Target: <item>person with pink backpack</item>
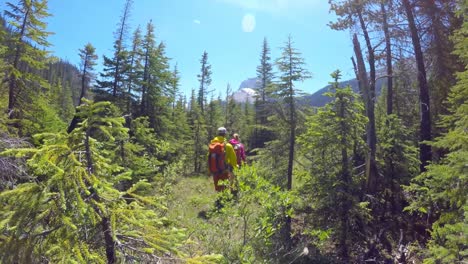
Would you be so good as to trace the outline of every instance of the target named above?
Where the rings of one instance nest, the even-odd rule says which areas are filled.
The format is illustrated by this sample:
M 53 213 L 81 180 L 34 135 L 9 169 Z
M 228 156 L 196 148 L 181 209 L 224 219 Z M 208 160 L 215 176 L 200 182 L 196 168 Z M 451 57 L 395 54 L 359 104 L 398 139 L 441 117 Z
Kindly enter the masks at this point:
M 243 165 L 246 161 L 245 149 L 243 144 L 240 142 L 240 138 L 238 134 L 236 132 L 234 135 L 233 133 L 233 138 L 229 140 L 229 142 L 233 147 L 236 154 L 237 160 L 239 167 Z

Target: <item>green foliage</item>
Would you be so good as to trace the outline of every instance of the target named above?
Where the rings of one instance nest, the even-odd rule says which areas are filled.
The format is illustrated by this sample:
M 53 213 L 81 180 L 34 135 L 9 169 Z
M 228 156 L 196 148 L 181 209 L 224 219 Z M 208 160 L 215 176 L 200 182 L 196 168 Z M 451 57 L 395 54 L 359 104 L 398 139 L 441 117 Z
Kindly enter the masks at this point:
M 468 170 L 466 164 L 468 164 L 468 139 L 467 135 L 468 127 L 468 89 L 466 89 L 468 82 L 468 71 L 466 67 L 468 60 L 466 50 L 468 23 L 465 16 L 462 28 L 457 31 L 453 38 L 456 46 L 456 53 L 466 66 L 463 72 L 458 73 L 458 82 L 450 91 L 449 99 L 451 115 L 444 116 L 444 124 L 448 132 L 431 143 L 433 147 L 446 149 L 449 153 L 437 163 L 429 165 L 427 171 L 416 177 L 407 189 L 412 195 L 412 202 L 407 209 L 416 212 L 427 214 L 435 219 L 432 225 L 431 237 L 426 254 L 425 263 L 462 263 L 468 259 L 467 243 L 468 239 L 467 211 L 468 207 L 466 192 L 466 187 L 468 183 Z M 464 15 L 468 9 L 468 1 L 462 1 L 460 14 Z
M 5 14 L 11 27 L 11 32 L 9 39 L 10 46 L 6 53 L 7 60 L 6 69 L 8 78 L 7 81 L 9 91 L 8 108 L 8 112 L 9 118 L 21 118 L 23 110 L 27 108 L 34 100 L 37 95 L 43 93 L 43 89 L 47 89 L 49 85 L 37 72 L 44 68 L 46 64 L 45 58 L 48 53 L 45 49 L 49 44 L 46 39 L 50 33 L 46 31 L 46 23 L 43 21 L 50 15 L 47 11 L 47 0 L 34 0 L 30 1 L 20 0 L 17 5 L 7 2 L 6 5 L 11 10 L 6 10 Z M 21 124 L 16 124 L 21 134 Z
M 211 70 L 211 66 L 208 61 L 208 54 L 205 50 L 204 52 L 201 59 L 200 58 L 201 67 L 200 74 L 197 75 L 198 79 L 200 83 L 200 88 L 199 86 L 197 101 L 203 114 L 204 113 L 206 105 L 207 97 L 206 97 L 209 91 L 209 87 L 211 84 L 211 76 L 212 72 Z
M 202 111 L 199 105 L 195 96 L 195 92 L 196 91 L 192 90 L 192 95 L 190 100 L 189 121 L 191 132 L 192 140 L 189 142 L 188 146 L 193 152 L 192 158 L 194 163 L 193 166 L 195 172 L 200 173 L 206 167 L 202 167 L 206 164 L 206 155 L 207 151 L 208 139 L 206 124 Z
M 93 104 L 86 100 L 84 105 L 79 107 L 82 123 L 70 134 L 40 134 L 35 137 L 43 143 L 38 149 L 19 149 L 6 151 L 3 155 L 25 156 L 29 158 L 28 165 L 34 177 L 33 181 L 18 185 L 15 189 L 2 192 L 0 198 L 2 205 L 0 212 L 3 220 L 0 225 L 2 237 L 0 245 L 2 262 L 16 261 L 29 262 L 33 259 L 42 259 L 52 262 L 104 262 L 104 250 L 105 244 L 102 237 L 104 219 L 110 219 L 112 237 L 116 244 L 117 255 L 119 259 L 156 260 L 163 254 L 170 252 L 176 254 L 183 237 L 182 230 L 166 227 L 161 214 L 162 207 L 158 197 L 146 195 L 151 192 L 151 185 L 146 181 L 137 181 L 126 190 L 120 191 L 114 187 L 123 179 L 129 179 L 129 173 L 120 166 L 111 162 L 110 146 L 127 134 L 127 129 L 123 128 L 123 118 L 112 115 L 115 111 L 110 103 L 104 102 Z
M 280 246 L 277 242 L 280 237 L 280 232 L 287 216 L 293 216 L 292 205 L 297 198 L 293 193 L 282 191 L 280 187 L 273 185 L 266 179 L 267 175 L 263 176 L 259 174 L 255 166 L 245 166 L 236 171 L 236 180 L 238 184 L 238 196 L 234 198 L 228 190 L 218 195 L 224 206 L 220 211 L 212 212 L 207 220 L 207 230 L 199 229 L 201 242 L 208 251 L 222 254 L 229 263 L 276 263 L 282 258 Z
M 207 127 L 208 133 L 208 139 L 210 139 L 214 138 L 217 134 L 217 128 L 223 125 L 223 111 L 220 99 L 216 100 L 212 99 L 208 104 L 206 112 Z M 231 127 L 232 126 L 227 126 L 228 129 L 233 129 L 233 131 L 238 131 Z
M 371 217 L 365 205 L 360 206 L 358 194 L 364 180 L 362 176 L 356 173 L 351 167 L 353 158 L 361 152 L 365 151 L 365 143 L 362 138 L 367 120 L 363 114 L 364 106 L 358 99 L 357 95 L 353 93 L 350 87 L 339 88 L 336 81 L 331 91 L 326 94 L 332 97 L 333 101 L 317 111 L 315 115 L 309 117 L 306 123 L 307 131 L 298 138 L 302 156 L 301 163 L 306 170 L 299 181 L 303 184 L 299 188 L 300 195 L 303 199 L 303 205 L 301 210 L 310 211 L 305 217 L 307 223 L 305 228 L 313 235 L 311 238 L 314 244 L 322 251 L 326 253 L 331 244 L 336 244 L 336 253 L 346 255 L 353 252 L 359 252 L 356 242 L 362 239 L 362 232 L 365 232 L 360 227 L 369 221 Z M 327 238 L 328 242 L 324 243 L 323 238 Z M 339 72 L 335 77 L 339 78 Z

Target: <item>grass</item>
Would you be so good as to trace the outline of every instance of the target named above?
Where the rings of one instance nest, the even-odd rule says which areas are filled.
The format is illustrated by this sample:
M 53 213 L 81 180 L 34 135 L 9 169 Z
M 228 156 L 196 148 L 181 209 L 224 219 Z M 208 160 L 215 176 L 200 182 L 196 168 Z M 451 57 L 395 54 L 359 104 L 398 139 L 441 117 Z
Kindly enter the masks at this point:
M 180 225 L 190 230 L 198 225 L 196 224 L 204 221 L 204 219 L 199 217 L 200 212 L 207 212 L 213 208 L 216 197 L 216 192 L 214 191 L 213 178 L 205 175 L 199 175 L 197 176 L 185 177 L 180 179 L 173 188 L 172 200 L 169 206 L 169 219 L 177 219 Z

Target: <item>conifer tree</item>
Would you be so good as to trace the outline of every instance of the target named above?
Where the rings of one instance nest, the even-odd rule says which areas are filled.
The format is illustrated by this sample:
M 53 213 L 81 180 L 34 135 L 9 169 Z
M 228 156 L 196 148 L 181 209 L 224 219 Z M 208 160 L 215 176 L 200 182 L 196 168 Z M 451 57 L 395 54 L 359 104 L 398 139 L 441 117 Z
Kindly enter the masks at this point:
M 270 54 L 270 49 L 266 38 L 264 38 L 260 59 L 260 63 L 257 67 L 257 78 L 259 79 L 259 83 L 257 84 L 257 88 L 259 93 L 259 97 L 262 103 L 265 103 L 267 98 L 267 88 L 273 81 L 274 77 Z
M 127 129 L 123 127 L 124 119 L 116 116 L 116 108 L 107 102 L 93 104 L 86 100 L 79 110 L 83 122 L 69 134 L 63 133 L 37 135 L 37 139 L 44 143 L 38 149 L 29 148 L 12 150 L 5 152 L 19 157 L 23 156 L 29 159 L 28 165 L 34 178 L 9 191 L 5 191 L 0 194 L 2 221 L 0 225 L 2 236 L 0 259 L 5 263 L 14 262 L 29 263 L 39 260 L 50 262 L 104 262 L 111 263 L 124 262 L 131 259 L 141 262 L 158 261 L 163 254 L 175 252 L 181 231 L 165 231 L 159 219 L 157 197 L 146 196 L 151 186 L 148 182 L 140 181 L 123 191 L 118 191 L 114 186 L 123 180 L 128 180 L 131 174 L 118 165 L 111 163 L 109 147 L 115 145 L 114 140 L 127 135 Z
M 308 78 L 310 78 L 310 74 L 305 67 L 305 63 L 299 52 L 293 46 L 292 36 L 289 36 L 282 50 L 281 57 L 277 59 L 277 63 L 280 73 L 278 85 L 278 89 L 274 92 L 283 100 L 287 107 L 284 118 L 287 120 L 289 133 L 289 152 L 288 161 L 287 184 L 287 189 L 292 190 L 292 178 L 296 132 L 297 122 L 295 100 L 295 96 L 297 95 L 298 91 L 294 84 L 298 81 L 303 81 Z
M 116 102 L 122 99 L 125 93 L 125 75 L 129 69 L 128 60 L 129 53 L 126 49 L 126 43 L 128 31 L 130 14 L 133 0 L 126 0 L 116 32 L 115 31 L 114 52 L 113 57 L 103 56 L 104 60 L 104 66 L 103 73 L 101 73 L 101 80 L 98 81 L 99 87 L 98 91 L 99 91 L 98 95 L 103 96 L 103 99 L 108 99 L 110 97 Z
M 162 41 L 150 56 L 148 72 L 147 93 L 147 112 L 145 113 L 149 118 L 150 124 L 155 130 L 156 134 L 166 138 L 167 135 L 167 127 L 170 120 L 170 97 L 166 94 L 173 80 L 172 73 L 170 70 L 169 59 L 166 55 L 165 45 Z
M 129 69 L 127 75 L 127 86 L 128 86 L 126 94 L 127 99 L 127 107 L 126 112 L 131 115 L 132 112 L 132 104 L 136 105 L 138 92 L 139 92 L 139 86 L 141 83 L 142 66 L 141 61 L 142 55 L 142 41 L 141 30 L 139 25 L 133 33 L 132 44 L 132 49 L 129 56 Z
M 285 111 L 280 111 L 281 119 L 285 122 L 288 133 L 287 137 L 288 141 L 287 145 L 289 149 L 286 179 L 287 178 L 286 190 L 291 190 L 292 188 L 294 158 L 296 138 L 297 118 L 295 100 L 298 90 L 295 86 L 295 82 L 304 80 L 310 77 L 310 74 L 305 67 L 305 63 L 299 52 L 293 46 L 292 37 L 288 35 L 288 39 L 282 49 L 281 57 L 276 61 L 280 74 L 277 90 L 275 92 L 285 106 Z M 291 246 L 291 217 L 287 216 L 285 220 L 285 224 L 282 231 L 282 238 L 288 250 Z
M 90 83 L 94 80 L 95 76 L 93 72 L 94 68 L 96 64 L 97 56 L 95 53 L 95 49 L 89 42 L 84 48 L 79 50 L 79 55 L 81 59 L 81 90 L 78 102 L 78 106 L 81 105 L 84 99 L 88 99 L 88 91 Z M 69 125 L 67 131 L 70 133 L 77 125 L 79 121 L 79 114 L 75 114 Z
M 468 144 L 466 144 L 466 132 L 468 128 L 468 79 L 468 62 L 467 37 L 468 23 L 465 16 L 461 28 L 455 32 L 453 39 L 455 46 L 455 53 L 466 67 L 462 72 L 457 73 L 458 83 L 451 88 L 449 98 L 450 114 L 443 117 L 443 125 L 448 129 L 448 133 L 436 139 L 431 145 L 436 148 L 448 149 L 448 154 L 438 162 L 427 166 L 427 171 L 416 177 L 407 189 L 414 196 L 408 209 L 426 215 L 435 221 L 432 223 L 431 238 L 427 248 L 426 263 L 462 263 L 468 259 L 468 254 L 466 250 L 466 238 L 468 201 L 466 195 L 467 177 L 468 173 L 466 164 L 468 163 Z M 458 16 L 464 16 L 468 10 L 468 3 L 462 1 Z
M 350 87 L 340 88 L 338 81 L 341 73 L 337 71 L 332 74 L 333 80 L 331 91 L 325 94 L 334 100 L 318 110 L 317 114 L 309 117 L 306 123 L 306 132 L 299 137 L 298 141 L 301 146 L 301 150 L 307 161 L 306 166 L 309 170 L 310 175 L 306 177 L 306 182 L 300 191 L 305 197 L 305 201 L 311 205 L 312 212 L 308 217 L 314 220 L 309 222 L 312 230 L 321 230 L 326 234 L 331 231 L 331 238 L 336 246 L 335 254 L 340 259 L 340 263 L 353 263 L 360 262 L 352 258 L 352 252 L 360 249 L 355 247 L 356 239 L 361 231 L 353 223 L 362 218 L 363 211 L 359 207 L 357 194 L 360 180 L 350 161 L 353 152 L 357 149 L 363 149 L 364 143 L 361 137 L 364 132 L 366 117 L 362 114 L 363 106 L 357 95 L 353 93 Z
M 95 77 L 93 70 L 95 65 L 97 64 L 96 61 L 98 57 L 95 53 L 95 48 L 91 45 L 93 44 L 87 43 L 84 48 L 79 50 L 79 55 L 81 59 L 81 91 L 79 99 L 78 105 L 81 105 L 83 98 L 89 99 L 88 96 L 89 85 L 92 83 Z
M 270 49 L 266 38 L 264 38 L 260 59 L 260 63 L 257 67 L 257 77 L 259 81 L 256 88 L 257 88 L 258 94 L 254 103 L 255 105 L 255 110 L 256 118 L 255 116 L 256 125 L 254 133 L 253 146 L 258 147 L 263 147 L 266 141 L 272 140 L 271 134 L 266 130 L 267 122 L 267 116 L 269 115 L 267 105 L 267 101 L 268 89 L 271 89 L 274 77 L 273 68 L 271 61 L 270 53 Z
M 175 107 L 177 102 L 177 98 L 179 94 L 179 89 L 180 83 L 179 85 L 180 79 L 180 72 L 179 72 L 177 64 L 173 67 L 172 76 L 167 92 L 170 99 L 172 116 L 172 121 L 174 121 L 174 117 Z
M 419 148 L 420 162 L 421 162 L 420 167 L 421 172 L 425 171 L 425 166 L 432 160 L 432 151 L 430 146 L 425 143 L 426 141 L 430 141 L 432 137 L 431 132 L 432 125 L 430 113 L 431 109 L 430 105 L 429 90 L 427 81 L 426 70 L 421 46 L 420 37 L 415 22 L 414 14 L 410 0 L 401 0 L 406 14 L 411 35 L 412 42 L 416 60 L 419 91 L 420 117 L 420 130 L 419 134 L 420 138 Z
M 140 115 L 145 115 L 147 110 L 148 98 L 148 90 L 150 74 L 151 57 L 154 52 L 156 45 L 154 33 L 154 26 L 151 20 L 150 20 L 147 25 L 146 29 L 146 33 L 144 37 L 142 45 L 143 53 L 143 69 L 142 76 L 140 106 Z
M 211 66 L 208 61 L 208 54 L 205 50 L 200 61 L 201 65 L 200 74 L 197 75 L 198 79 L 200 83 L 200 88 L 199 86 L 197 101 L 199 105 L 202 112 L 203 114 L 205 110 L 205 105 L 207 101 L 207 95 L 209 92 L 209 87 L 211 83 L 211 76 L 212 72 L 211 70 Z
M 195 90 L 192 89 L 192 92 L 190 100 L 190 104 L 189 121 L 191 129 L 193 141 L 193 153 L 194 171 L 199 173 L 202 172 L 202 167 L 205 163 L 203 162 L 206 160 L 205 155 L 204 149 L 207 144 L 207 131 L 204 117 L 199 106 L 197 98 L 195 94 Z
M 9 22 L 12 30 L 11 40 L 11 45 L 7 55 L 7 79 L 9 92 L 7 113 L 10 118 L 18 118 L 22 103 L 30 103 L 30 99 L 28 93 L 33 93 L 39 91 L 31 91 L 36 87 L 42 87 L 46 85 L 43 78 L 39 75 L 33 72 L 44 68 L 45 64 L 45 58 L 48 53 L 45 49 L 49 46 L 47 38 L 50 33 L 46 31 L 46 23 L 43 21 L 50 15 L 47 10 L 48 6 L 47 0 L 20 0 L 16 5 L 10 2 L 5 3 L 10 10 L 5 10 L 5 17 L 11 19 Z M 25 65 L 32 71 L 25 71 Z
M 222 120 L 222 114 L 223 116 L 222 110 L 221 101 L 219 97 L 216 101 L 213 97 L 208 104 L 206 114 L 207 118 L 207 122 L 208 138 L 210 140 L 215 136 L 217 132 L 217 128 L 223 125 Z

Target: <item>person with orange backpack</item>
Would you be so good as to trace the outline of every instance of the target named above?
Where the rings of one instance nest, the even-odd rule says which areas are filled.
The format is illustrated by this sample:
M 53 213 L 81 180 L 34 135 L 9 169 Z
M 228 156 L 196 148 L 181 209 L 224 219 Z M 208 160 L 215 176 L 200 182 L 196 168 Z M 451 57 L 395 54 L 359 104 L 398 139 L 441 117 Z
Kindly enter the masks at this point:
M 208 164 L 209 172 L 213 177 L 215 190 L 219 192 L 225 189 L 224 185 L 219 184 L 219 181 L 225 180 L 229 180 L 231 185 L 233 181 L 233 169 L 238 168 L 236 154 L 233 147 L 226 139 L 227 130 L 223 127 L 219 127 L 217 130 L 217 136 L 209 143 Z

